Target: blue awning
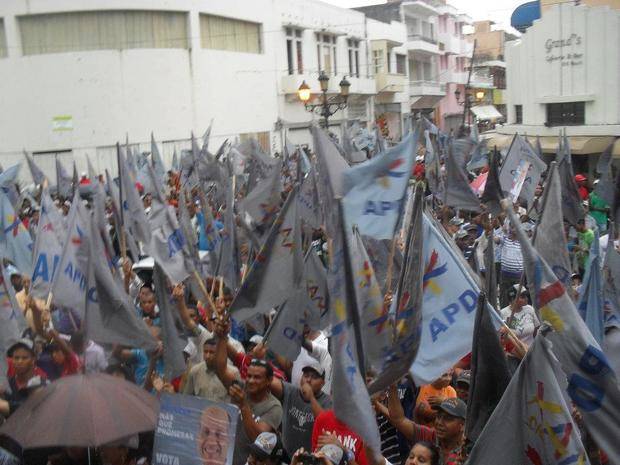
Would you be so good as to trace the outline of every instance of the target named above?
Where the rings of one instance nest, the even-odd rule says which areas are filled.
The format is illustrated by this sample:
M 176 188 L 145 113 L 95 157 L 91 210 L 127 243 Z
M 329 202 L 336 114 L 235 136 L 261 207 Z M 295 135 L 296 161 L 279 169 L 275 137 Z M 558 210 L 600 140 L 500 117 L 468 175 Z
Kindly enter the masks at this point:
M 518 30 L 519 32 L 524 33 L 526 29 L 532 25 L 535 20 L 541 18 L 540 1 L 538 0 L 534 0 L 523 4 L 516 8 L 511 16 L 511 26 Z

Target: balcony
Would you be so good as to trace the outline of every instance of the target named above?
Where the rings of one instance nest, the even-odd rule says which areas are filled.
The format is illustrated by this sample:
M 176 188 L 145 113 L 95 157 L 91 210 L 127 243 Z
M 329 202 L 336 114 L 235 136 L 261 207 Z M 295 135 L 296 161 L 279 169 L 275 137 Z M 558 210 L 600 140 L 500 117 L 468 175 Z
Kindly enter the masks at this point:
M 435 16 L 439 14 L 439 10 L 428 3 L 424 1 L 416 0 L 414 1 L 404 1 L 402 5 L 405 15 L 408 16 L 418 17 L 420 16 L 424 17 Z
M 493 77 L 485 75 L 477 74 L 475 71 L 471 76 L 470 87 L 476 88 L 491 89 L 495 87 Z
M 460 55 L 462 51 L 461 43 L 462 39 L 447 32 L 443 32 L 438 34 L 438 41 L 443 44 L 443 51 L 447 54 L 456 55 Z
M 416 81 L 409 81 L 410 91 L 410 96 L 414 97 L 419 96 L 441 96 L 445 95 L 445 86 L 442 87 L 441 83 L 437 81 L 416 80 Z
M 441 83 L 447 83 L 466 84 L 468 77 L 468 71 L 461 71 L 447 70 L 440 73 Z
M 407 37 L 407 41 L 404 46 L 410 52 L 422 52 L 428 54 L 440 54 L 439 47 L 437 42 L 434 38 L 426 36 L 419 34 L 409 34 Z
M 473 43 L 470 42 L 464 39 L 460 39 L 460 55 L 466 57 L 471 58 L 473 51 Z
M 304 81 L 310 86 L 312 94 L 320 94 L 320 89 L 317 73 L 304 73 L 306 74 L 285 75 L 281 77 L 280 86 L 280 94 L 289 95 L 296 95 L 300 85 Z M 350 94 L 364 94 L 371 95 L 376 92 L 375 78 L 363 76 L 357 77 L 353 77 L 347 74 L 347 80 L 351 83 Z M 340 89 L 339 84 L 345 74 L 339 74 L 335 76 L 330 74 L 328 94 L 340 94 Z
M 401 74 L 387 73 L 379 73 L 375 75 L 376 85 L 376 93 L 390 93 L 403 92 L 405 88 L 406 82 L 406 76 Z

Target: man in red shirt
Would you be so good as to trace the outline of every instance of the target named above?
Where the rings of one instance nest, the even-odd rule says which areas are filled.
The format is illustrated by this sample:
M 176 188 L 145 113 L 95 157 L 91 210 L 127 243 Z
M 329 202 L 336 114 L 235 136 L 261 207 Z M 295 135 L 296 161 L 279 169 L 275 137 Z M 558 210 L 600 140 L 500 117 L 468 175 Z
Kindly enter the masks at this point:
M 587 177 L 582 174 L 577 174 L 574 178 L 577 184 L 578 188 L 578 192 L 580 197 L 582 201 L 586 201 L 589 200 L 589 192 L 587 186 Z
M 333 442 L 334 436 L 343 447 L 347 455 L 354 456 L 355 462 L 359 465 L 368 465 L 368 462 L 361 437 L 350 429 L 347 425 L 336 418 L 334 411 L 332 409 L 325 410 L 316 417 L 312 433 L 311 444 L 312 450 L 314 451 L 326 444 Z

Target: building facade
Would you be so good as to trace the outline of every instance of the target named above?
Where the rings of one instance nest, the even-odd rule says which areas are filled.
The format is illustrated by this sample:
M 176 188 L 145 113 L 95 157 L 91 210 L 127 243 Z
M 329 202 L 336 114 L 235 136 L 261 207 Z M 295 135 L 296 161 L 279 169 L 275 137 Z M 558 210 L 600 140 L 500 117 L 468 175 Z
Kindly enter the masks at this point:
M 576 163 L 583 171 L 592 170 L 596 157 L 579 157 L 579 155 L 599 155 L 620 133 L 620 90 L 617 84 L 620 79 L 620 11 L 607 7 L 576 6 L 572 4 L 558 4 L 546 10 L 541 18 L 534 23 L 519 40 L 506 44 L 508 124 L 498 129 L 498 135 L 492 143 L 499 146 L 506 145 L 514 133 L 540 137 L 544 153 L 555 153 L 559 132 L 565 130 L 570 140 L 572 153 L 576 155 Z
M 335 126 L 353 118 L 363 123 L 374 121 L 376 99 L 398 139 L 402 130 L 402 114 L 392 115 L 406 106 L 408 95 L 408 72 L 406 68 L 405 27 L 397 22 L 377 24 L 358 11 L 340 8 L 315 0 L 215 0 L 208 2 L 196 0 L 126 0 L 58 1 L 6 0 L 0 3 L 0 99 L 4 110 L 0 116 L 0 161 L 5 167 L 23 159 L 21 150 L 26 149 L 49 175 L 54 175 L 54 159 L 76 160 L 80 169 L 85 167 L 85 154 L 89 155 L 96 169 L 116 169 L 115 142 L 128 140 L 140 150 L 150 151 L 150 135 L 152 130 L 168 163 L 174 152 L 190 147 L 190 133 L 200 136 L 213 120 L 210 148 L 214 151 L 225 139 L 256 137 L 264 148 L 273 153 L 280 151 L 286 136 L 296 143 L 310 143 L 309 124 L 320 117 L 306 112 L 296 93 L 304 80 L 317 96 L 321 70 L 330 77 L 329 95 L 338 93 L 340 80 L 346 76 L 351 85 L 348 108 L 330 119 Z M 387 51 L 381 60 L 380 50 Z

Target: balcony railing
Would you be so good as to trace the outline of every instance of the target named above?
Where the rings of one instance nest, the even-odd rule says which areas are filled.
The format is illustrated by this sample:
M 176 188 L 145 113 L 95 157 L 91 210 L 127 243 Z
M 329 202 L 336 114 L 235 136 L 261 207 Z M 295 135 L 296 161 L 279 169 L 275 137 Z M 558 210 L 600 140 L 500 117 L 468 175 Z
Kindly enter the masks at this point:
M 420 40 L 433 44 L 433 45 L 437 45 L 437 40 L 434 38 L 425 35 L 419 34 L 408 34 L 408 39 L 409 41 Z

